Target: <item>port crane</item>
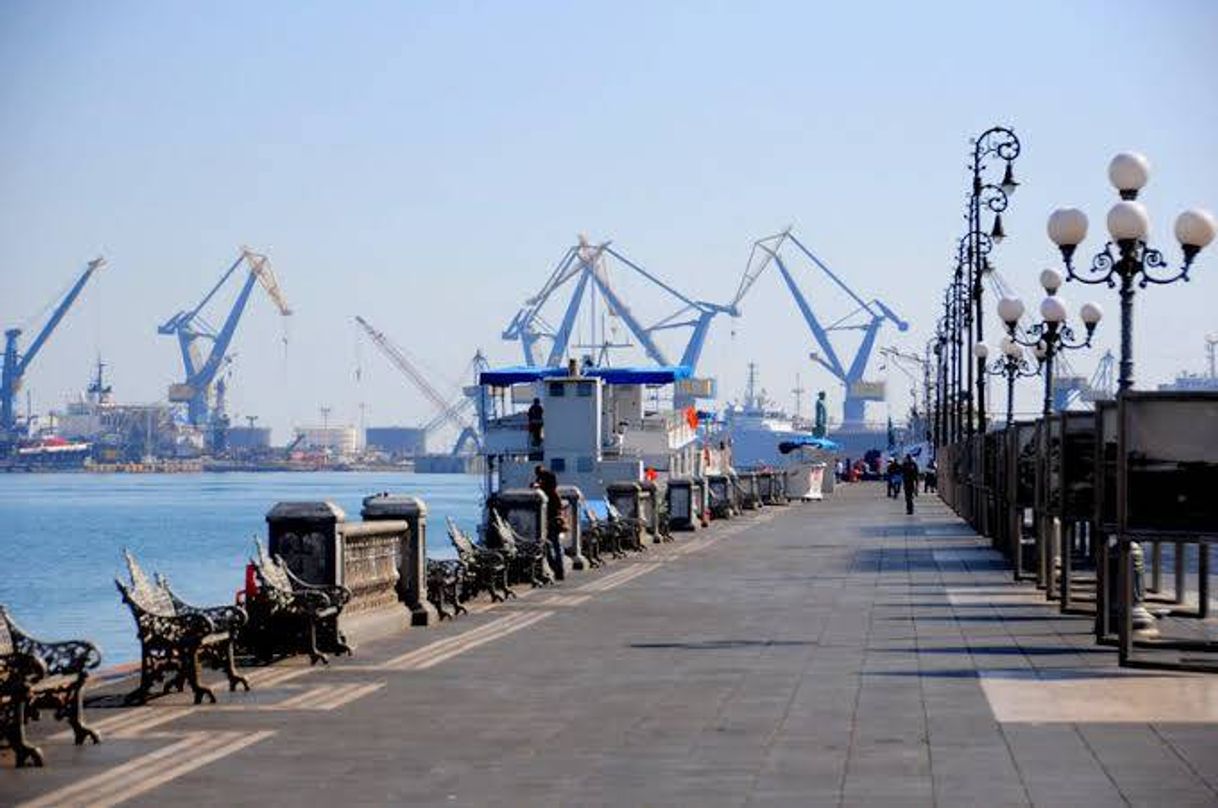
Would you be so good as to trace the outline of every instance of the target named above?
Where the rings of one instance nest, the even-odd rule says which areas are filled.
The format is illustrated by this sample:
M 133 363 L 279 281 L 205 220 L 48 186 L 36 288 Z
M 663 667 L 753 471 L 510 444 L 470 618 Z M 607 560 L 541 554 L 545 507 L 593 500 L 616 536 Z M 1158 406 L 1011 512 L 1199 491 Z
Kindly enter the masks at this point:
M 185 371 L 184 381 L 169 386 L 169 398 L 171 402 L 187 404 L 189 422 L 196 426 L 203 426 L 214 420 L 224 420 L 223 411 L 211 411 L 209 402 L 212 385 L 218 373 L 230 360 L 227 352 L 255 284 L 260 284 L 283 317 L 292 314 L 266 256 L 243 246 L 237 259 L 222 275 L 218 281 L 196 306 L 189 310 L 179 311 L 158 327 L 158 334 L 177 336 Z M 244 264 L 247 273 L 234 302 L 221 328 L 217 330 L 203 317 L 202 310 Z M 200 345 L 211 344 L 205 355 Z
M 615 341 L 617 336 L 602 325 L 600 339 L 596 335 L 596 308 L 599 295 L 609 316 L 622 322 L 649 359 L 657 365 L 672 365 L 669 355 L 656 340 L 661 332 L 687 328 L 692 330 L 678 363 L 695 371 L 711 323 L 717 315 L 734 311 L 730 307 L 694 299 L 684 294 L 614 248 L 611 241 L 593 244 L 581 234 L 576 244 L 568 247 L 541 289 L 527 300 L 502 333 L 503 340 L 520 342 L 525 363 L 529 366 L 560 367 L 576 348 L 596 350 L 595 362 L 599 365 L 608 364 L 610 350 L 631 347 L 631 343 Z M 637 276 L 674 303 L 677 308 L 668 315 L 649 323 L 635 314 L 610 276 L 610 262 Z M 557 327 L 547 321 L 543 311 L 549 301 L 559 295 L 564 287 L 572 289 Z M 586 300 L 591 318 L 591 340 L 583 345 L 571 343 Z
M 88 262 L 87 266 L 52 312 L 47 322 L 24 353 L 19 352 L 19 339 L 23 331 L 19 328 L 11 328 L 5 331 L 5 346 L 2 376 L 0 380 L 0 438 L 9 441 L 16 434 L 17 428 L 14 400 L 21 387 L 24 376 L 35 358 L 79 296 L 87 283 L 97 271 L 105 265 L 105 258 L 99 257 Z
M 797 238 L 790 227 L 779 233 L 759 239 L 753 243 L 748 262 L 734 299 L 724 309 L 735 317 L 739 316 L 739 307 L 744 297 L 771 264 L 776 267 L 819 348 L 809 356 L 829 372 L 844 385 L 843 425 L 858 425 L 864 422 L 866 400 L 882 400 L 882 394 L 864 387 L 864 376 L 880 327 L 889 322 L 903 332 L 910 326 L 880 299 L 864 300 Z M 817 268 L 857 306 L 850 313 L 827 325 L 822 324 L 793 275 L 783 252 L 788 244 Z M 862 333 L 862 338 L 852 359 L 846 365 L 833 343 L 832 334 L 843 331 L 857 331 Z
M 384 355 L 423 395 L 436 410 L 436 414 L 420 428 L 426 437 L 445 425 L 450 425 L 459 431 L 451 455 L 457 455 L 469 450 L 480 451 L 482 443 L 476 424 L 481 422 L 482 388 L 475 385 L 466 388 L 460 397 L 451 401 L 444 397 L 410 358 L 402 348 L 360 316 L 355 316 L 355 321 Z M 471 362 L 474 380 L 489 366 L 486 359 L 479 350 Z M 471 411 L 478 415 L 477 421 L 471 418 Z

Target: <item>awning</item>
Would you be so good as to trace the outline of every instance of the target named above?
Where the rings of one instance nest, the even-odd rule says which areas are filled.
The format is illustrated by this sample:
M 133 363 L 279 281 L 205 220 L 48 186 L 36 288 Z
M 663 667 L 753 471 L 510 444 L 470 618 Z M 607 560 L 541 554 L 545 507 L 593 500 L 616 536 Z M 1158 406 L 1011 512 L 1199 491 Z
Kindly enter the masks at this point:
M 652 385 L 671 384 L 678 380 L 691 378 L 692 370 L 684 365 L 647 367 L 608 367 L 588 368 L 581 371 L 581 375 L 599 378 L 606 384 L 633 384 Z M 513 366 L 483 371 L 479 376 L 479 384 L 486 386 L 505 387 L 516 384 L 533 382 L 550 378 L 567 378 L 567 369 L 562 367 L 541 367 Z
M 799 448 L 806 447 L 830 451 L 835 451 L 840 449 L 841 445 L 833 441 L 826 438 L 820 438 L 812 436 L 806 436 L 783 441 L 778 446 L 779 451 L 783 454 L 788 454 Z
M 549 367 L 513 366 L 482 371 L 479 376 L 479 383 L 485 386 L 506 387 L 515 384 L 533 382 L 545 378 L 565 376 L 567 372 L 565 368 Z

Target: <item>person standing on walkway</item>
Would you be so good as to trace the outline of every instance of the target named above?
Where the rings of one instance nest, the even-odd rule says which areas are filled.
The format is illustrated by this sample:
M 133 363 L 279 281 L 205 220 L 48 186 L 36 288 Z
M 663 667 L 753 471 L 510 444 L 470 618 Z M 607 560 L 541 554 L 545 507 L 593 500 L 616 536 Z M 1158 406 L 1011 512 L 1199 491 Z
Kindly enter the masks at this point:
M 906 509 L 906 513 L 910 515 L 914 514 L 914 497 L 918 479 L 919 473 L 918 465 L 911 455 L 907 454 L 901 466 L 901 470 L 904 486 Z
M 902 481 L 902 469 L 895 456 L 889 458 L 885 471 L 885 477 L 887 485 L 887 493 L 889 498 L 899 498 Z
M 543 436 L 544 410 L 539 398 L 534 398 L 531 405 L 527 411 L 528 430 L 530 435 L 532 448 L 536 450 L 541 448 Z
M 546 511 L 547 559 L 556 574 L 561 570 L 562 557 L 556 554 L 560 552 L 562 534 L 566 528 L 562 514 L 563 506 L 562 499 L 559 493 L 556 474 L 539 463 L 535 468 L 535 479 L 532 487 L 538 488 L 546 497 Z

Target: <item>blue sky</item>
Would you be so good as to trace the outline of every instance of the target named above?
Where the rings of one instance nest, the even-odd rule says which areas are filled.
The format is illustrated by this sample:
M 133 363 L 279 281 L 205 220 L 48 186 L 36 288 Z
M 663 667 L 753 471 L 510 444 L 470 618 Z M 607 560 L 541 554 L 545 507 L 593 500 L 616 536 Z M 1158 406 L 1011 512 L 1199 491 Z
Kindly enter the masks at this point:
M 356 421 L 363 401 L 369 423 L 411 423 L 430 415 L 426 404 L 356 335 L 350 317 L 361 313 L 453 382 L 477 346 L 503 362 L 519 358 L 498 333 L 580 231 L 604 239 L 695 297 L 726 301 L 736 289 L 752 240 L 794 223 L 801 238 L 863 293 L 881 297 L 911 322 L 911 332 L 885 334 L 880 342 L 918 350 L 932 327 L 963 213 L 969 136 L 995 123 L 1012 124 L 1022 137 L 1021 181 L 995 261 L 1006 279 L 1035 303 L 1035 275 L 1057 258 L 1044 233 L 1044 217 L 1058 204 L 1080 205 L 1092 216 L 1093 248 L 1111 199 L 1104 168 L 1114 151 L 1136 148 L 1150 156 L 1154 172 L 1145 196 L 1160 245 L 1175 259 L 1170 223 L 1186 205 L 1218 206 L 1218 4 L 1120 1 L 1099 3 L 602 3 L 4 3 L 0 20 L 0 323 L 18 325 L 37 312 L 99 251 L 110 260 L 26 380 L 39 411 L 82 387 L 98 351 L 112 364 L 112 382 L 124 401 L 156 400 L 180 372 L 175 342 L 154 332 L 160 321 L 199 298 L 245 242 L 268 252 L 295 313 L 285 330 L 266 299 L 255 298 L 236 338 L 231 407 L 285 431 L 331 406 L 331 421 Z M 740 321 L 718 323 L 702 361 L 729 394 L 740 389 L 749 359 L 759 362 L 765 386 L 785 404 L 798 371 L 807 387 L 838 391 L 806 358 L 811 341 L 775 277 L 767 277 L 749 295 Z M 1137 377 L 1144 386 L 1203 366 L 1203 336 L 1218 331 L 1218 250 L 1202 253 L 1192 285 L 1151 289 L 1138 298 Z M 1094 296 L 1112 316 L 1100 327 L 1100 347 L 1116 345 L 1115 294 L 1066 287 L 1074 305 Z M 909 403 L 903 376 L 892 375 L 889 396 L 898 412 Z M 848 309 L 842 301 L 818 296 L 814 302 L 829 318 Z M 1020 407 L 1036 407 L 1031 388 L 1020 395 Z

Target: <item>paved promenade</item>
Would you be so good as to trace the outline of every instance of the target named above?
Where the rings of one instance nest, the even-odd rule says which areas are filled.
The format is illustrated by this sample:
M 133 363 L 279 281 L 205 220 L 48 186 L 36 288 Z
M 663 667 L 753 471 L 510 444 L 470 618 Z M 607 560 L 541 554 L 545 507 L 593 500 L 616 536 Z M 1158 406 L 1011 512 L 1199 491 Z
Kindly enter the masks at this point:
M 1119 671 L 1114 651 L 1093 646 L 1086 618 L 1060 617 L 1031 587 L 1014 585 L 996 555 L 936 500 L 923 495 L 912 518 L 877 485 L 857 485 L 824 502 L 775 508 L 680 537 L 677 542 L 430 630 L 358 647 L 355 656 L 315 670 L 293 662 L 255 671 L 253 693 L 221 694 L 219 706 L 193 707 L 176 694 L 139 709 L 91 708 L 90 718 L 103 733 L 103 744 L 76 749 L 64 738 L 43 740 L 47 769 L 13 771 L 10 755 L 0 758 L 0 805 L 98 805 L 791 806 L 1218 806 L 1218 677 Z

